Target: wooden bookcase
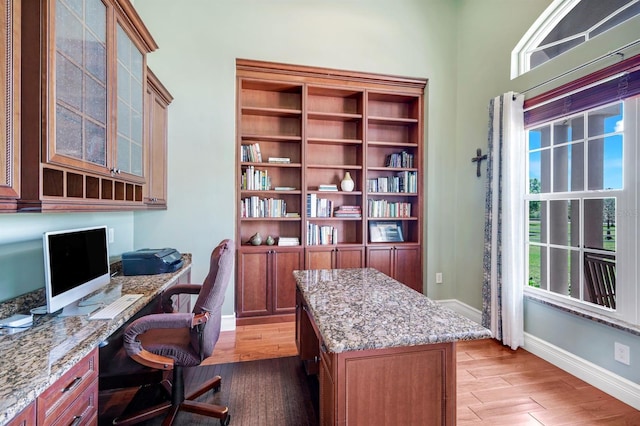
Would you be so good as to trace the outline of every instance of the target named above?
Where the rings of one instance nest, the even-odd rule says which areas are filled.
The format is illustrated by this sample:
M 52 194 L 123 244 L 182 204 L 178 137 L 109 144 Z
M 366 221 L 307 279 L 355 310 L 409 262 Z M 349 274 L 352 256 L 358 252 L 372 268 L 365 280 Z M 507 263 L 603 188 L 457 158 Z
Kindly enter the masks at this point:
M 283 316 L 292 318 L 295 310 L 295 284 L 291 272 L 295 269 L 316 269 L 372 266 L 422 292 L 423 162 L 423 97 L 426 80 L 238 59 L 237 64 L 237 212 L 236 240 L 238 244 L 236 311 L 239 322 L 280 320 Z M 370 227 L 377 223 L 392 224 L 402 237 L 379 242 L 370 236 Z M 341 191 L 341 182 L 348 171 L 354 183 L 353 191 Z M 297 238 L 298 246 L 279 246 L 280 237 Z M 349 210 L 349 214 L 337 217 L 333 212 L 339 206 Z M 262 243 L 254 247 L 249 241 L 256 234 L 260 234 Z M 338 190 L 321 190 L 323 185 L 334 185 Z M 264 243 L 269 235 L 275 240 L 273 246 Z M 316 212 L 308 204 L 313 201 L 319 205 Z M 399 163 L 387 164 L 392 155 Z

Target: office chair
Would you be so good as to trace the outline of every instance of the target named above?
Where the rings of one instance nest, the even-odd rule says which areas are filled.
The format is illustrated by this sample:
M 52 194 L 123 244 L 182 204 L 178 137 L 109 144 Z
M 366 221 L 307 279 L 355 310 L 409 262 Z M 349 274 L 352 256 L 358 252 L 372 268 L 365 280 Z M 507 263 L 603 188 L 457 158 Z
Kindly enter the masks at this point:
M 172 371 L 172 382 L 164 381 L 160 384 L 170 396 L 170 400 L 133 414 L 128 414 L 113 421 L 115 425 L 131 425 L 165 414 L 163 426 L 172 424 L 180 410 L 220 419 L 220 424 L 224 426 L 229 425 L 230 417 L 227 407 L 193 401 L 211 389 L 215 392 L 220 389 L 221 377 L 217 376 L 211 379 L 185 397 L 183 369 L 197 366 L 207 357 L 211 355 L 220 333 L 221 319 L 221 311 L 225 292 L 232 274 L 234 257 L 234 242 L 228 239 L 223 241 L 212 251 L 209 272 L 202 285 L 192 284 L 179 284 L 164 292 L 162 304 L 165 312 L 172 309 L 170 299 L 172 295 L 179 293 L 199 294 L 192 313 L 165 313 L 146 315 L 132 322 L 125 331 L 123 346 L 129 358 L 150 369 Z

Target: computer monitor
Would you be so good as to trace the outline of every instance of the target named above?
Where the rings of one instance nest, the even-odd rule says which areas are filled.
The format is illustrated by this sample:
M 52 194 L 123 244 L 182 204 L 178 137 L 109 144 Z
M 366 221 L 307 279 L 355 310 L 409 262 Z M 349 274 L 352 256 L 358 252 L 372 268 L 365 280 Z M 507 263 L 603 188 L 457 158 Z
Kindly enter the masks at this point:
M 45 281 L 45 288 L 47 303 L 47 312 L 54 313 L 63 308 L 63 315 L 77 315 L 88 314 L 97 307 L 85 306 L 78 302 L 83 298 L 100 289 L 110 282 L 109 252 L 106 226 L 96 226 L 92 227 L 45 232 L 43 238 Z M 90 306 L 95 303 L 85 303 Z

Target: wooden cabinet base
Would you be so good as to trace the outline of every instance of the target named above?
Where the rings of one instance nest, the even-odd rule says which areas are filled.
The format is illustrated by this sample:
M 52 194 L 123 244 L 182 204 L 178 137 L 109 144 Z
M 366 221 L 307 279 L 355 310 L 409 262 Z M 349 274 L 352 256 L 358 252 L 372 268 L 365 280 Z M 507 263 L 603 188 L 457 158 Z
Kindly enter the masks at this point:
M 323 353 L 319 380 L 320 384 L 320 411 L 321 425 L 361 425 L 384 424 L 413 425 L 454 425 L 456 420 L 456 395 L 455 342 L 447 343 L 375 350 L 351 351 L 337 354 Z

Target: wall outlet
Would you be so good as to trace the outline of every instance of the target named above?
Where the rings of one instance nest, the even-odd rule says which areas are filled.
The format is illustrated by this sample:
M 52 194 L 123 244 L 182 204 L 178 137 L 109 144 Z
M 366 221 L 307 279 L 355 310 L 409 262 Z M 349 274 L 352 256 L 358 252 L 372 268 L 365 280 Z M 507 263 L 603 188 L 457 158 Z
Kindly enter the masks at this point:
M 114 228 L 108 228 L 108 243 L 114 243 Z
M 614 344 L 614 359 L 619 362 L 630 366 L 630 350 L 629 346 L 616 342 Z
M 442 284 L 443 282 L 443 276 L 441 272 L 439 272 L 435 274 L 435 279 L 437 284 Z

